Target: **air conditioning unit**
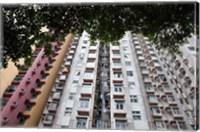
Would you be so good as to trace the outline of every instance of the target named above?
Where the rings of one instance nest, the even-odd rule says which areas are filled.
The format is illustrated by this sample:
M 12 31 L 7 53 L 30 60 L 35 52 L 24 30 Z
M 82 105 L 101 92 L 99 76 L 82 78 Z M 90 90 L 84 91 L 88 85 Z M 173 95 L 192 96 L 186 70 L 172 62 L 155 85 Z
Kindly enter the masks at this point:
M 24 89 L 20 89 L 19 94 L 20 96 L 24 95 L 25 92 Z
M 27 81 L 27 83 L 31 83 L 31 78 L 28 78 Z
M 38 61 L 37 65 L 39 65 L 37 66 L 41 65 L 41 61 Z
M 9 121 L 7 117 L 3 117 L 2 121 L 3 125 L 6 125 L 8 122 Z
M 11 106 L 12 109 L 16 109 L 18 106 L 17 102 L 14 101 L 12 105 Z
M 32 71 L 33 75 L 34 74 L 36 73 L 36 69 L 35 67 Z

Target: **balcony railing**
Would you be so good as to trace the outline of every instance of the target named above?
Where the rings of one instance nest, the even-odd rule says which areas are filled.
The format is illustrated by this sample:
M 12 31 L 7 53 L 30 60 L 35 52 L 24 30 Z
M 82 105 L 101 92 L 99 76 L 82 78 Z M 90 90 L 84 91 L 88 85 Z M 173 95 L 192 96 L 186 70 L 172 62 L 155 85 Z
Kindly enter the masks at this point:
M 11 94 L 16 90 L 17 86 L 9 86 L 6 90 L 4 94 Z
M 46 114 L 44 118 L 43 123 L 45 126 L 52 126 L 53 125 L 54 117 L 55 119 L 54 115 L 50 114 Z
M 23 78 L 23 76 L 16 76 L 13 81 L 12 84 L 14 85 L 18 85 Z

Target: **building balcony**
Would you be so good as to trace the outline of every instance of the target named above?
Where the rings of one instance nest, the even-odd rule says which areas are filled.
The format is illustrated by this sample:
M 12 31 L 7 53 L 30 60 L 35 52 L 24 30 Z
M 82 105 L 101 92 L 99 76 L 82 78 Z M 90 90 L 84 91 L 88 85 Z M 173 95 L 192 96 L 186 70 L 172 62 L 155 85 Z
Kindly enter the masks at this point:
M 143 79 L 144 83 L 151 83 L 153 81 L 148 77 L 144 77 L 143 75 Z
M 79 116 L 89 116 L 90 111 L 89 110 L 85 110 L 79 109 L 78 108 L 77 113 Z
M 155 90 L 153 86 L 151 85 L 145 85 L 145 87 L 147 94 L 151 94 L 155 92 Z
M 135 45 L 135 49 L 140 50 L 141 50 L 141 46 L 137 45 Z
M 112 51 L 120 51 L 120 47 L 118 46 L 113 46 L 111 47 Z
M 60 101 L 62 94 L 61 92 L 53 92 L 51 97 L 53 100 L 54 101 Z
M 186 130 L 187 128 L 186 123 L 183 121 L 176 121 L 176 123 L 178 127 L 179 130 Z
M 113 92 L 113 99 L 116 100 L 122 100 L 122 101 L 125 99 L 125 95 L 123 93 L 119 93 L 115 92 L 114 94 Z
M 59 83 L 56 83 L 55 87 L 57 91 L 61 91 L 62 92 L 64 88 L 65 84 L 66 83 L 61 82 L 57 82 Z
M 84 96 L 91 97 L 93 89 L 93 87 L 90 83 L 88 84 L 83 84 L 82 88 L 80 92 L 81 95 Z
M 160 76 L 164 75 L 164 72 L 161 70 L 157 70 L 157 74 Z
M 148 70 L 143 68 L 142 70 L 141 68 L 141 73 L 144 75 L 148 75 L 149 73 L 149 71 Z
M 86 68 L 90 68 L 94 69 L 96 67 L 95 62 L 87 62 L 86 67 Z
M 18 124 L 19 126 L 23 126 L 26 121 L 30 116 L 31 115 L 25 115 L 25 114 L 20 112 L 18 115 L 18 120 L 19 118 Z
M 90 46 L 89 49 L 89 53 L 95 53 L 98 48 L 97 46 Z
M 63 64 L 68 68 L 72 67 L 71 66 L 71 62 L 69 61 L 67 61 Z
M 181 113 L 180 112 L 179 108 L 177 107 L 171 107 L 166 110 L 170 115 L 171 115 L 175 118 L 173 119 L 183 119 L 183 117 Z
M 19 75 L 23 75 L 26 74 L 27 70 L 28 72 L 28 68 L 26 67 L 22 67 L 21 69 L 20 67 L 19 74 Z
M 19 76 L 17 75 L 14 79 L 12 83 L 13 85 L 17 85 L 22 81 L 23 77 L 24 76 Z
M 40 51 L 36 51 L 38 50 L 35 51 L 32 53 L 32 57 L 35 58 L 37 57 Z
M 59 78 L 60 83 L 61 82 L 65 82 L 67 78 L 67 76 L 65 75 L 61 75 Z
M 162 114 L 159 107 L 151 107 L 150 109 L 153 117 L 157 118 L 161 118 L 162 116 Z
M 166 95 L 167 102 L 169 105 L 170 106 L 177 106 L 177 103 L 175 99 L 172 95 L 168 95 L 167 97 Z
M 98 56 L 95 54 L 88 54 L 88 58 L 96 58 Z
M 47 109 L 49 113 L 54 114 L 56 113 L 58 107 L 58 103 L 50 102 L 48 105 Z
M 146 63 L 142 62 L 140 62 L 139 65 L 141 68 L 146 68 L 147 67 Z
M 146 59 L 142 56 L 138 56 L 138 60 L 140 61 L 144 61 Z
M 154 122 L 154 126 L 156 130 L 160 130 L 161 131 L 166 130 L 166 126 L 164 122 L 165 121 L 159 120 L 161 119 L 157 120 L 155 118 Z
M 154 61 L 158 61 L 157 57 L 153 56 L 151 56 L 151 59 Z
M 142 51 L 138 50 L 136 52 L 137 55 L 142 55 L 144 53 Z
M 172 90 L 168 85 L 164 85 L 163 88 L 163 92 L 168 95 L 169 93 L 171 95 L 172 94 Z
M 70 56 L 74 56 L 75 52 L 76 51 L 71 50 L 68 52 Z
M 3 95 L 4 98 L 10 98 L 12 95 L 16 90 L 17 86 L 11 86 L 13 85 L 9 86 L 6 90 Z
M 149 103 L 151 105 L 153 105 L 158 104 L 158 100 L 156 96 L 154 95 L 148 95 Z
M 67 60 L 72 61 L 73 57 L 74 56 L 71 55 L 67 56 Z
M 80 106 L 78 106 L 77 110 L 77 114 L 80 116 L 89 116 L 90 112 L 90 109 L 89 104 L 82 103 L 80 102 L 81 103 Z M 84 99 L 89 100 L 89 99 L 84 98 Z M 82 99 L 83 99 L 83 98 L 82 97 Z M 86 107 L 86 105 L 87 105 L 87 106 Z
M 154 63 L 154 66 L 157 68 L 161 68 L 160 64 L 158 63 Z
M 76 47 L 77 46 L 73 45 L 71 47 L 72 50 L 76 49 Z
M 126 119 L 127 115 L 126 112 L 114 112 L 113 114 L 114 118 L 121 119 Z
M 7 103 L 9 99 L 7 98 L 2 98 L 0 99 L 1 105 L 0 109 L 1 107 L 1 111 L 2 111 L 4 107 Z
M 52 126 L 53 125 L 54 117 L 55 119 L 54 115 L 50 114 L 46 114 L 44 117 L 44 118 L 42 122 L 44 126 Z

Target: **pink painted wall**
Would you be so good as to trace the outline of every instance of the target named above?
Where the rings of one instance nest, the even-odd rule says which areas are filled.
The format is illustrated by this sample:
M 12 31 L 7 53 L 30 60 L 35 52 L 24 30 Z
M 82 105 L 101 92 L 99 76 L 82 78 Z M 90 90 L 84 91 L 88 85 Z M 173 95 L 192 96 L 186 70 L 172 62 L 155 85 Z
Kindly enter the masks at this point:
M 39 52 L 32 65 L 26 73 L 21 81 L 17 86 L 16 90 L 12 95 L 5 106 L 4 106 L 3 110 L 0 114 L 0 117 L 4 118 L 4 117 L 8 118 L 8 123 L 4 126 L 17 126 L 19 121 L 19 120 L 17 117 L 17 116 L 21 111 L 22 113 L 24 112 L 26 108 L 25 104 L 25 100 L 31 100 L 32 98 L 31 88 L 32 89 L 37 89 L 37 85 L 36 80 L 39 79 L 39 81 L 42 77 L 41 75 L 41 71 L 45 71 L 45 64 L 49 62 L 48 59 L 49 58 L 42 57 L 44 54 L 44 49 L 41 49 Z M 11 109 L 11 107 L 14 101 L 18 104 L 18 107 L 15 109 Z M 20 89 L 24 89 L 24 95 L 20 96 Z M 31 78 L 31 82 L 29 83 L 27 83 L 28 78 Z M 36 69 L 35 74 L 33 74 L 33 70 Z M 52 43 L 52 45 L 56 45 L 56 43 Z M 38 62 L 40 62 L 40 65 L 38 65 Z M 53 51 L 55 50 L 54 48 Z

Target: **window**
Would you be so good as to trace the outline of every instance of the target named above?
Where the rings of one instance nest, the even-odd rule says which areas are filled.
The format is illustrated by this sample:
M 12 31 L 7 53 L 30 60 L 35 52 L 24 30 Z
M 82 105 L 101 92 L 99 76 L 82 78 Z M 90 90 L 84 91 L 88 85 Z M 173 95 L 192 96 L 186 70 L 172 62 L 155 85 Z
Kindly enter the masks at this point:
M 114 85 L 114 91 L 117 92 L 122 92 L 122 85 Z
M 193 47 L 188 47 L 189 50 L 194 51 L 196 49 Z
M 144 82 L 150 82 L 152 80 L 148 77 L 145 77 L 143 78 Z
M 160 111 L 158 107 L 152 107 L 151 110 L 153 114 L 160 114 Z
M 131 76 L 132 77 L 133 76 L 133 72 L 131 71 L 127 71 L 127 76 Z
M 82 49 L 86 49 L 86 46 L 82 46 Z
M 180 112 L 178 108 L 173 108 L 173 113 L 176 115 L 180 115 Z
M 86 89 L 91 89 L 91 86 L 93 85 L 89 84 L 83 84 L 83 87 L 81 88 Z
M 124 106 L 124 102 L 122 101 L 116 101 L 116 109 L 119 110 L 123 110 Z
M 87 118 L 77 118 L 77 123 L 76 128 L 86 128 L 87 120 Z
M 78 80 L 74 80 L 73 79 L 72 86 L 77 86 L 78 84 Z
M 130 100 L 133 104 L 134 101 L 134 103 L 138 103 L 138 96 L 136 95 L 130 95 Z
M 121 62 L 119 61 L 113 61 L 113 65 L 116 66 L 121 66 Z
M 131 62 L 127 61 L 125 63 L 126 66 L 131 66 Z
M 164 128 L 164 125 L 162 121 L 155 121 L 155 126 L 158 128 Z
M 65 108 L 65 112 L 64 116 L 67 115 L 71 115 L 72 111 L 72 108 L 68 107 Z
M 77 93 L 69 93 L 69 100 L 73 100 L 76 94 Z
M 132 114 L 134 120 L 141 120 L 141 115 L 140 111 L 133 111 Z
M 114 72 L 114 77 L 117 78 L 122 78 L 122 72 Z
M 157 97 L 155 95 L 152 95 L 148 96 L 150 102 L 158 102 Z
M 175 98 L 172 96 L 168 96 L 167 99 L 168 97 L 168 101 L 173 102 L 175 101 Z
M 120 53 L 113 53 L 113 56 L 118 57 L 120 56 Z
M 150 85 L 146 85 L 145 87 L 147 91 L 154 91 L 154 88 Z
M 58 83 L 56 86 L 60 88 L 60 87 L 64 87 L 65 84 L 63 83 Z
M 179 127 L 180 129 L 184 129 L 185 131 L 186 127 L 186 124 L 183 122 L 178 122 Z
M 124 129 L 126 126 L 126 121 L 124 120 L 116 120 L 116 129 Z
M 93 73 L 93 72 L 86 71 L 84 74 L 84 77 L 92 77 Z
M 80 107 L 83 108 L 88 108 L 89 106 L 89 99 L 80 99 Z

